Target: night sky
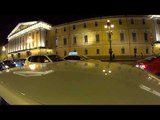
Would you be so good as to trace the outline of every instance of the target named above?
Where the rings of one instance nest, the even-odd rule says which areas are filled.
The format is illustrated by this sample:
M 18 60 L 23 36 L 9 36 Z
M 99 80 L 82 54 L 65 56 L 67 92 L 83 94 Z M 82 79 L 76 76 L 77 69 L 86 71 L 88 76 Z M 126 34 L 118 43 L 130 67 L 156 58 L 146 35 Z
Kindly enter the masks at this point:
M 22 5 L 14 3 L 16 2 L 14 1 L 11 7 L 10 5 L 8 11 L 6 11 L 6 7 L 5 9 L 1 7 L 0 8 L 0 45 L 7 43 L 7 35 L 15 28 L 18 23 L 23 22 L 34 21 L 41 20 L 45 22 L 52 24 L 50 25 L 55 25 L 82 19 L 98 17 L 104 16 L 125 15 L 142 15 L 159 14 L 160 16 L 160 10 L 158 0 L 156 2 L 152 2 L 152 3 L 148 1 L 142 2 L 141 3 L 137 1 L 132 2 L 120 1 L 116 1 L 116 6 L 114 1 L 107 1 L 107 5 L 105 1 L 93 2 L 92 0 L 92 4 L 85 1 L 76 1 L 75 3 L 67 1 L 63 1 L 64 6 L 60 6 L 61 3 L 53 3 L 55 4 L 46 1 L 45 4 L 46 7 L 41 7 L 44 6 L 44 2 L 38 2 L 38 6 L 36 0 L 35 2 L 31 1 L 32 4 L 27 5 L 29 4 L 24 5 L 22 2 Z M 1 12 L 6 12 L 2 14 Z M 5 6 L 4 3 L 3 6 Z

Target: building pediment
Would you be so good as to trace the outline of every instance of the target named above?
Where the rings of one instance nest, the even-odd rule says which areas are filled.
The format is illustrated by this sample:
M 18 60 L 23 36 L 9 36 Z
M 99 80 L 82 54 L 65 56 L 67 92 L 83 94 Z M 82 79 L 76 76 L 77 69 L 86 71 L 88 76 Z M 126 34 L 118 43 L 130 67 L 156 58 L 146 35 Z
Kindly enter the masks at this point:
M 29 22 L 19 23 L 12 31 L 8 36 L 11 36 L 16 33 L 20 31 L 33 25 L 37 23 L 37 21 L 32 21 L 34 22 Z

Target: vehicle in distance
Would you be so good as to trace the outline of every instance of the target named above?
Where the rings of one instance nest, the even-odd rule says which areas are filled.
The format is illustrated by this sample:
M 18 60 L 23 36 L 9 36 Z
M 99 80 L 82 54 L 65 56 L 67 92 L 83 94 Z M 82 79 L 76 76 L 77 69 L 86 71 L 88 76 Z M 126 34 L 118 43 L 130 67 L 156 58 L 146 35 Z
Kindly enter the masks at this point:
M 88 60 L 88 58 L 84 56 L 80 55 L 67 55 L 69 56 L 65 56 L 64 59 L 67 60 L 79 60 L 83 61 L 84 60 Z
M 33 56 L 29 56 L 25 61 L 25 65 L 27 65 L 35 63 L 45 63 L 54 62 L 63 61 L 63 59 L 58 55 L 31 55 Z

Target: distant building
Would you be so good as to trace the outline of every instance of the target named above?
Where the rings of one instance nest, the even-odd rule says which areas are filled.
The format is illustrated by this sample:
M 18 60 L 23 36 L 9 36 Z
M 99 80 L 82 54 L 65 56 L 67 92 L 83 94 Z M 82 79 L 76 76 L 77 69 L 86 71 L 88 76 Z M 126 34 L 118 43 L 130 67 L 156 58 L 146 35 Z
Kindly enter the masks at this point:
M 53 26 L 50 25 L 41 21 L 30 22 L 22 23 L 18 24 L 14 30 L 8 35 L 8 51 L 10 56 L 19 57 L 24 57 L 29 55 L 29 50 L 32 54 L 47 53 L 51 52 L 63 56 L 67 56 L 69 52 L 76 52 L 79 54 L 84 55 L 90 58 L 102 59 L 103 58 L 109 58 L 109 42 L 107 34 L 108 30 L 104 28 L 108 19 L 115 26 L 112 32 L 112 49 L 117 59 L 134 59 L 136 54 L 136 58 L 140 58 L 142 53 L 144 57 L 154 54 L 154 45 L 153 45 L 155 41 L 160 41 L 160 15 L 136 15 L 132 16 L 128 16 L 110 16 L 87 19 L 62 24 Z

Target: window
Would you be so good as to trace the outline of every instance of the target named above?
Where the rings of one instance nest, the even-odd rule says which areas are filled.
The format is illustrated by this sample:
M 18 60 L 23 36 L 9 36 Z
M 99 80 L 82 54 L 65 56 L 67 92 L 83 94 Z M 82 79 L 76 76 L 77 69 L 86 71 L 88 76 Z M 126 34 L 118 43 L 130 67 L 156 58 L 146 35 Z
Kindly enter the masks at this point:
M 85 22 L 83 26 L 84 26 L 85 29 L 87 26 Z
M 142 19 L 142 23 L 145 24 L 145 19 Z
M 149 54 L 149 50 L 150 49 L 146 48 L 146 54 Z
M 134 33 L 133 31 L 132 36 L 133 41 L 136 41 L 137 37 L 135 31 Z
M 64 56 L 68 55 L 67 54 L 66 50 L 65 52 L 64 50 Z
M 146 43 L 148 40 L 148 33 L 146 32 L 144 32 L 144 39 Z
M 134 20 L 132 18 L 131 20 L 131 24 L 134 24 Z
M 64 27 L 64 33 L 66 31 L 66 27 Z
M 123 20 L 119 19 L 119 25 L 122 25 L 122 21 Z
M 68 39 L 64 38 L 64 45 L 67 45 L 67 40 Z
M 134 54 L 137 54 L 137 48 L 134 48 Z
M 74 26 L 73 24 L 73 30 L 77 29 L 76 28 L 75 24 Z
M 88 50 L 86 48 L 85 50 L 85 55 L 89 54 L 88 53 Z
M 97 54 L 100 54 L 100 50 L 98 48 L 96 51 Z
M 56 47 L 58 47 L 58 38 L 56 38 Z
M 157 20 L 157 24 L 160 24 L 160 20 Z
M 99 26 L 98 25 L 98 22 L 95 22 L 95 27 Z
M 96 42 L 99 43 L 100 41 L 100 39 L 99 34 L 96 34 Z
M 121 54 L 125 54 L 125 48 L 121 48 Z
M 121 32 L 120 35 L 120 40 L 123 41 L 124 41 L 124 33 Z
M 88 43 L 88 36 L 86 34 L 84 37 L 84 42 L 87 43 Z
M 55 33 L 57 33 L 57 29 L 55 29 Z
M 76 37 L 73 37 L 73 44 L 76 44 L 77 42 L 77 41 Z

